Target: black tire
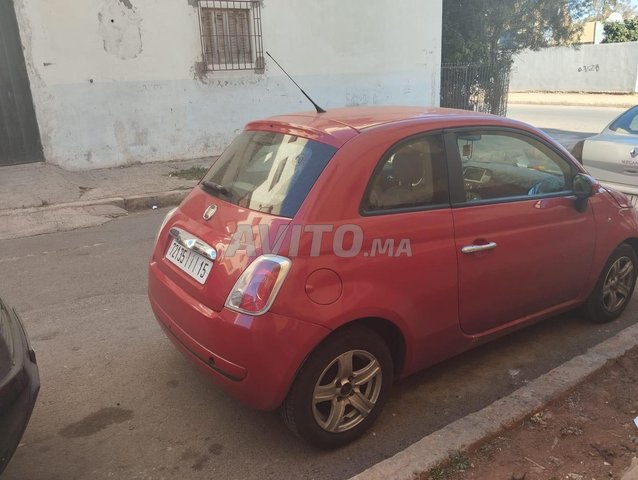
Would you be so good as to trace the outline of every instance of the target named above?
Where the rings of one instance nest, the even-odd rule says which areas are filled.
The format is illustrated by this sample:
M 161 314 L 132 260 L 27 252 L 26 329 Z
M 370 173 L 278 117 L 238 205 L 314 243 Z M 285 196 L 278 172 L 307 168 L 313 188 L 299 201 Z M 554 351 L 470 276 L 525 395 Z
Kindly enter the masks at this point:
M 584 311 L 590 320 L 595 323 L 605 323 L 613 321 L 621 315 L 629 303 L 635 287 L 638 268 L 638 261 L 635 251 L 630 245 L 621 244 L 612 254 L 607 261 L 597 282 L 584 307 Z M 628 268 L 623 278 L 622 270 Z
M 349 443 L 359 437 L 373 424 L 380 414 L 386 400 L 393 381 L 393 361 L 389 349 L 381 337 L 371 330 L 359 326 L 337 332 L 318 347 L 308 358 L 300 370 L 281 408 L 282 417 L 288 428 L 312 445 L 324 449 L 333 449 Z M 331 400 L 314 403 L 315 386 L 336 390 Z M 350 380 L 338 388 L 341 359 L 345 367 L 352 352 Z M 370 373 L 374 371 L 380 372 L 371 377 L 368 383 L 357 386 L 356 376 L 358 371 L 360 383 L 366 378 L 364 371 Z M 343 421 L 335 428 L 328 430 L 331 418 L 339 418 L 338 412 L 342 412 Z M 367 408 L 373 405 L 366 416 L 349 402 L 353 402 Z M 361 405 L 362 396 L 371 403 Z M 317 418 L 324 420 L 326 424 L 322 427 Z M 323 383 L 331 378 L 334 372 L 335 380 Z M 349 423 L 347 415 L 353 415 Z M 333 408 L 336 415 L 331 417 Z M 376 360 L 376 365 L 371 359 Z M 374 402 L 369 401 L 376 398 Z

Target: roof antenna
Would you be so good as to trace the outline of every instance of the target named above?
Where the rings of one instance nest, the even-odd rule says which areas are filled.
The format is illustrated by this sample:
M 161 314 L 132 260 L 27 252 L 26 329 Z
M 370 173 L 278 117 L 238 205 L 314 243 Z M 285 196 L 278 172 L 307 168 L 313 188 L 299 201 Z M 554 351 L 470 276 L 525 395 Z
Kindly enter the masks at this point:
M 284 73 L 294 84 L 302 93 L 313 105 L 318 113 L 326 113 L 326 111 L 313 101 L 309 95 L 298 85 L 295 81 L 284 69 L 272 56 L 267 50 L 266 53 Z

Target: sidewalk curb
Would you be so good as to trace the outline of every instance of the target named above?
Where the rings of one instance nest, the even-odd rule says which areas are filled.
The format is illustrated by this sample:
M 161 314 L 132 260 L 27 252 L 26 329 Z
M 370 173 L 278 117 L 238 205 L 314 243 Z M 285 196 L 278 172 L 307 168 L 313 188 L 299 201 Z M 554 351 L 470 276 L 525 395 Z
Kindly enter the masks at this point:
M 634 106 L 634 102 L 620 102 L 602 103 L 593 101 L 589 102 L 585 101 L 584 102 L 556 101 L 531 100 L 509 100 L 508 105 L 524 105 L 547 106 L 560 106 L 583 107 L 612 108 L 623 108 L 627 109 Z
M 150 194 L 130 196 L 123 199 L 123 208 L 130 212 L 152 208 L 154 207 L 159 208 L 179 205 L 190 192 L 192 188 L 189 189 L 168 191 L 156 194 Z
M 188 195 L 192 188 L 147 194 L 106 198 L 80 201 L 33 207 L 0 210 L 0 240 L 20 238 L 100 225 L 112 219 L 127 215 L 132 212 L 154 208 L 159 208 L 178 205 Z
M 576 357 L 545 374 L 509 395 L 495 402 L 483 409 L 458 420 L 429 435 L 393 456 L 350 478 L 350 480 L 414 480 L 415 476 L 427 472 L 438 465 L 447 461 L 451 453 L 466 450 L 480 443 L 519 422 L 531 414 L 544 408 L 547 404 L 571 390 L 600 369 L 609 361 L 620 357 L 638 344 L 638 323 L 625 329 L 613 337 L 590 349 L 584 354 Z
M 173 190 L 164 192 L 123 197 L 114 197 L 82 201 L 63 203 L 37 207 L 30 207 L 0 210 L 0 216 L 15 214 L 40 212 L 52 210 L 74 208 L 83 208 L 96 206 L 109 205 L 123 209 L 128 212 L 132 212 L 151 208 L 155 207 L 159 208 L 177 205 L 185 198 L 192 189 L 192 188 L 180 190 Z

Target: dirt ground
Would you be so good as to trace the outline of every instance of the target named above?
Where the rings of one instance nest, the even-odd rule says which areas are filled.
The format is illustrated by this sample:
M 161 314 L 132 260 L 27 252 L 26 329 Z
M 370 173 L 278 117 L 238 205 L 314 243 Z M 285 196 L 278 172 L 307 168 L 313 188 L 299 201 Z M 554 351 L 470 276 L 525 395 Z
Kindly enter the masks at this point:
M 638 346 L 621 358 L 612 362 L 563 398 L 550 403 L 548 407 L 498 436 L 466 453 L 455 453 L 446 465 L 436 468 L 421 476 L 421 480 L 465 480 L 474 479 L 497 480 L 557 480 L 561 479 L 586 480 L 620 479 L 638 453 L 638 427 L 634 422 L 638 414 Z

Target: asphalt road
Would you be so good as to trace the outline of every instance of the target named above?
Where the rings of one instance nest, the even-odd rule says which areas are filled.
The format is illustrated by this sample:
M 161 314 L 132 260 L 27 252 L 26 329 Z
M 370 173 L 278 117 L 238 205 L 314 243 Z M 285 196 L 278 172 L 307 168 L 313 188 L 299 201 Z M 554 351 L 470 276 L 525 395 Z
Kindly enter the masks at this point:
M 529 123 L 545 131 L 569 149 L 580 140 L 599 133 L 614 119 L 626 110 L 619 108 L 594 107 L 557 106 L 535 105 L 508 105 L 508 117 Z
M 7 480 L 139 479 L 344 479 L 393 454 L 452 421 L 485 406 L 638 320 L 638 305 L 635 300 L 620 321 L 607 326 L 590 325 L 577 314 L 562 315 L 519 332 L 400 382 L 375 428 L 361 440 L 336 452 L 319 452 L 307 446 L 288 432 L 275 413 L 256 412 L 240 405 L 213 386 L 174 349 L 155 322 L 146 299 L 146 265 L 163 210 L 145 212 L 86 229 L 0 242 L 1 295 L 20 311 L 38 356 L 42 380 L 41 394 L 23 442 L 2 479 Z

